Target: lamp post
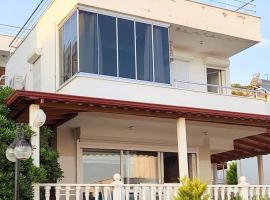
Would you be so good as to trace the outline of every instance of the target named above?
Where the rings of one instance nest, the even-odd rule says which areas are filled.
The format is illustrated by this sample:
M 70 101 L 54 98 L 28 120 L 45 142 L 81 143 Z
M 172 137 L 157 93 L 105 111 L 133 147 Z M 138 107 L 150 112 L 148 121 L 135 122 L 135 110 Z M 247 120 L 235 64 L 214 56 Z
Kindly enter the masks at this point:
M 21 126 L 18 122 L 16 125 L 16 138 L 11 145 L 7 148 L 6 152 L 6 156 L 9 161 L 14 162 L 15 162 L 15 200 L 19 200 L 19 166 L 20 160 L 26 160 L 30 158 L 32 153 L 32 149 L 28 142 L 24 139 L 24 135 L 21 131 Z

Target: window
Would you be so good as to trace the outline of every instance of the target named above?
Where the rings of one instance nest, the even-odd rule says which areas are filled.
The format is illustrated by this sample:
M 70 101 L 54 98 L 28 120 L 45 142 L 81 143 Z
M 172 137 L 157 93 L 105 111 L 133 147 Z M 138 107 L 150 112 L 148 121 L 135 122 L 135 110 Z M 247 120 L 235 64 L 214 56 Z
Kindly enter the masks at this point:
M 79 20 L 79 38 L 80 44 L 79 42 L 80 56 L 79 61 L 80 65 L 79 68 L 80 72 L 92 73 L 97 74 L 98 72 L 98 50 L 97 29 L 97 14 L 92 13 L 88 12 L 80 11 Z
M 136 39 L 137 59 L 137 74 L 138 80 L 153 81 L 153 60 L 152 55 L 153 57 L 152 46 L 152 30 L 151 25 L 146 24 L 142 23 L 136 23 Z
M 207 80 L 208 88 L 207 86 L 208 92 L 218 93 L 222 93 L 224 91 L 222 91 L 223 81 L 222 74 L 223 76 L 224 71 L 217 69 L 211 68 L 207 68 Z
M 170 80 L 169 57 L 168 28 L 146 23 L 139 22 L 80 10 L 78 11 L 68 20 L 64 24 L 60 29 L 60 62 L 61 68 L 60 73 L 61 83 L 65 82 L 73 75 L 79 71 L 80 72 L 132 79 L 169 84 Z M 77 14 L 80 16 L 77 25 Z M 77 38 L 79 38 L 79 45 L 78 43 Z
M 119 62 L 119 76 L 125 78 L 135 79 L 135 50 L 134 31 L 134 22 L 132 21 L 127 20 L 123 19 L 118 19 L 118 42 Z
M 69 79 L 70 77 L 76 73 L 77 73 L 78 67 L 78 63 L 77 42 L 77 17 L 76 13 L 72 15 L 72 16 L 64 25 L 60 30 L 60 58 L 61 70 L 60 82 L 62 83 Z
M 82 160 L 83 164 L 83 182 L 86 183 L 99 184 L 106 183 L 110 184 L 113 180 L 113 175 L 116 173 L 120 173 L 120 151 L 106 150 L 91 150 L 85 149 L 83 152 L 83 156 Z
M 154 46 L 154 65 L 155 73 L 154 71 L 155 77 L 155 81 L 157 82 L 170 84 L 170 77 L 169 58 L 169 53 L 168 34 L 168 29 L 163 27 L 154 26 L 153 29 L 153 41 L 155 45 Z
M 128 184 L 132 184 L 151 183 L 158 183 L 158 153 L 156 152 L 131 151 L 130 151 L 124 151 L 123 163 L 124 167 L 124 182 Z
M 117 76 L 117 66 L 116 35 L 116 20 L 115 18 L 103 15 L 98 15 L 98 35 L 99 55 L 99 70 L 100 74 L 104 75 Z

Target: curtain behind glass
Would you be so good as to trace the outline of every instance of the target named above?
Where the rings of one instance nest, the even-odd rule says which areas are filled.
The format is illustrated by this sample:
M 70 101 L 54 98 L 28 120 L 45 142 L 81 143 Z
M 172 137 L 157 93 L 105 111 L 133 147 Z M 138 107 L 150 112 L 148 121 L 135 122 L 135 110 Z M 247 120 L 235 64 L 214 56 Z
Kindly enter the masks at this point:
M 64 81 L 68 80 L 71 76 L 71 24 L 69 19 L 64 25 L 63 30 L 63 66 L 63 77 Z
M 154 52 L 154 58 L 155 82 L 165 83 L 169 84 L 170 82 L 170 77 L 169 58 L 169 53 L 168 34 L 168 29 L 163 27 L 153 26 L 153 32 Z
M 137 76 L 138 80 L 153 81 L 153 71 L 152 42 L 152 36 L 151 25 L 142 23 L 136 22 L 136 41 L 137 69 Z
M 70 19 L 72 21 L 70 22 L 71 28 L 71 39 L 70 37 L 71 43 L 71 60 L 72 58 L 71 65 L 71 76 L 78 72 L 78 62 L 77 39 L 77 13 L 75 12 Z
M 113 76 L 117 76 L 117 64 L 116 33 L 116 18 L 99 14 L 98 17 L 98 35 L 99 55 L 99 74 Z
M 157 152 L 146 152 L 124 151 L 124 160 L 123 158 L 124 166 L 124 179 L 125 183 L 135 184 L 144 183 L 157 183 L 158 181 L 158 157 Z
M 84 72 L 97 74 L 98 72 L 98 51 L 97 30 L 97 14 L 92 13 L 83 11 L 80 11 L 79 18 L 79 38 L 80 60 L 80 72 Z
M 134 22 L 129 20 L 119 19 L 118 20 L 118 44 L 119 64 L 119 76 L 125 78 L 135 79 L 135 53 L 134 32 Z

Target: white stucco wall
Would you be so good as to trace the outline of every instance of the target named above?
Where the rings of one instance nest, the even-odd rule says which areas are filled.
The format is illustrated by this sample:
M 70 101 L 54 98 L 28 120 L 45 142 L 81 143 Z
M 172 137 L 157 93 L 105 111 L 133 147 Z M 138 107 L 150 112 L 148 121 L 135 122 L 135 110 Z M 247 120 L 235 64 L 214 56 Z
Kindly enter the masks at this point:
M 196 92 L 187 90 L 179 89 L 164 85 L 157 85 L 149 83 L 143 83 L 139 84 L 137 82 L 121 79 L 107 78 L 109 77 L 102 78 L 99 76 L 91 76 L 83 74 L 82 75 L 78 74 L 68 83 L 61 89 L 60 88 L 59 93 L 77 95 L 79 96 L 83 94 L 85 96 L 101 98 L 122 100 L 140 102 L 157 104 L 190 107 L 237 112 L 267 115 L 269 110 L 270 104 L 267 102 L 248 98 L 207 93 L 201 92 Z
M 204 30 L 208 31 L 236 37 L 243 38 L 250 40 L 260 41 L 260 20 L 258 17 L 242 14 L 227 10 L 185 0 L 179 0 L 175 1 L 169 0 L 145 0 L 129 1 L 128 3 L 124 0 L 103 1 L 101 0 L 78 0 L 79 3 L 97 8 L 102 8 L 106 10 L 118 12 L 155 20 L 171 24 L 175 24 L 200 30 Z

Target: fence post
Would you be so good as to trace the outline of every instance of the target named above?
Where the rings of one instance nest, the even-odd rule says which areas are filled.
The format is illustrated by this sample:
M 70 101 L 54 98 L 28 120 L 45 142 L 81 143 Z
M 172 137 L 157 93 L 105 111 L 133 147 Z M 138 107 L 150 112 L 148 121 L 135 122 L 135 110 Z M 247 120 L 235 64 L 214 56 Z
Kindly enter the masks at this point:
M 240 186 L 240 190 L 239 194 L 242 198 L 244 200 L 249 200 L 249 183 L 247 183 L 247 180 L 245 176 L 241 176 L 239 180 L 239 182 L 238 186 Z
M 113 200 L 122 200 L 123 196 L 122 187 L 123 189 L 123 181 L 122 183 L 120 174 L 114 174 L 113 179 L 115 180 L 112 183 L 114 187 L 113 190 Z
M 40 189 L 38 184 L 34 184 L 33 187 L 34 200 L 40 200 Z

